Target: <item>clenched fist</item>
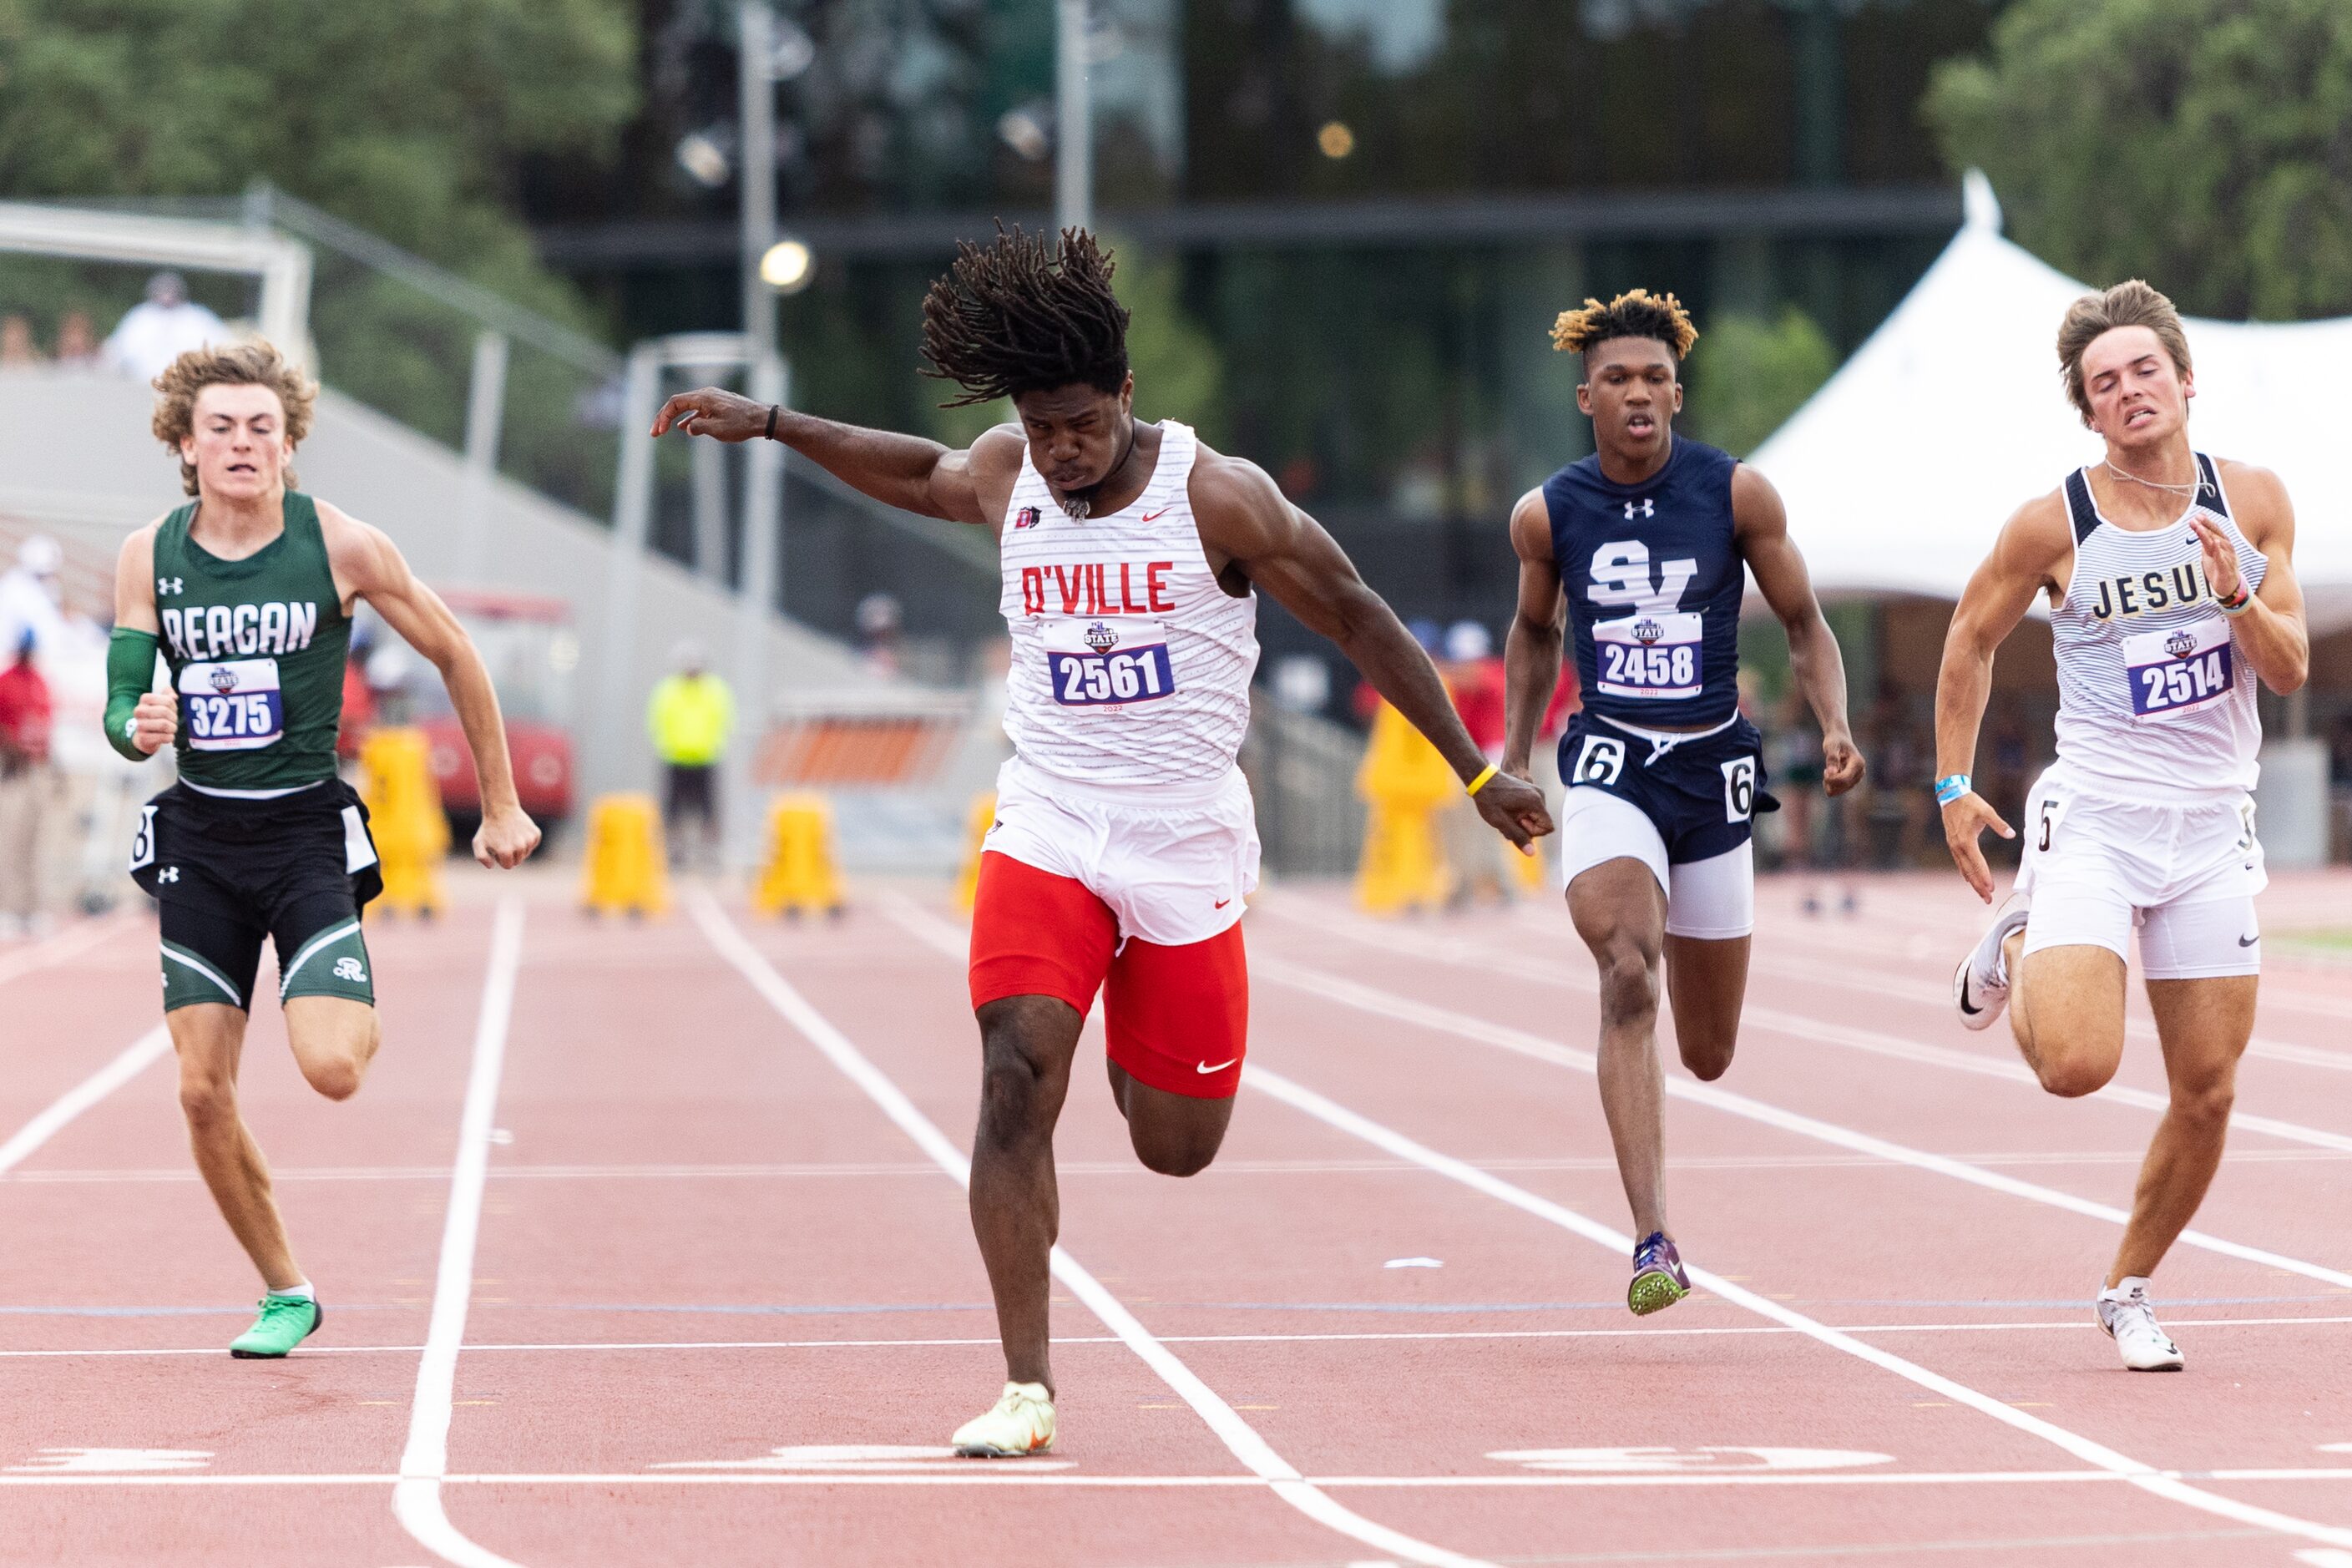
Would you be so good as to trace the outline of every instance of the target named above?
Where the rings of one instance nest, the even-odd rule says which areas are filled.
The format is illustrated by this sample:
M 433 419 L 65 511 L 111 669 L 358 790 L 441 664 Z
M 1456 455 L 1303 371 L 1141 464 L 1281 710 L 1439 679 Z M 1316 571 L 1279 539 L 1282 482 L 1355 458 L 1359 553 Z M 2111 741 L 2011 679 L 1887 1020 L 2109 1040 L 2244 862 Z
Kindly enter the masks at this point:
M 175 692 L 164 690 L 144 692 L 138 700 L 133 714 L 131 736 L 133 744 L 142 752 L 151 755 L 173 742 L 177 731 L 178 706 Z

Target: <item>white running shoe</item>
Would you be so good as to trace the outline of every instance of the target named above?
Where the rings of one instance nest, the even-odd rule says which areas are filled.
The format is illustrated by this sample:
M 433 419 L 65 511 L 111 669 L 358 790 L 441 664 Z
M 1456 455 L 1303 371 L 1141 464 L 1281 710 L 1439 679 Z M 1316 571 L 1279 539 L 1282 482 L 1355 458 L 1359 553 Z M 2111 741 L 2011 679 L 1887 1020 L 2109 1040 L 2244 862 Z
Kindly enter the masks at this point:
M 2147 1279 L 2134 1276 L 2102 1292 L 2096 1302 L 2097 1321 L 2115 1341 L 2126 1368 L 2137 1371 L 2181 1371 L 2185 1362 L 2178 1346 L 2157 1324 L 2147 1293 Z
M 2010 934 L 2023 926 L 2032 913 L 2029 897 L 2013 891 L 2000 907 L 1984 935 L 1956 969 L 1953 984 L 1956 1009 L 1964 1026 L 1979 1032 L 1991 1026 L 2006 1007 L 2011 985 L 2002 946 Z
M 1006 1458 L 1050 1451 L 1055 1434 L 1055 1413 L 1050 1394 L 1043 1384 L 1008 1382 L 995 1407 L 959 1427 L 951 1438 L 956 1455 L 966 1458 Z

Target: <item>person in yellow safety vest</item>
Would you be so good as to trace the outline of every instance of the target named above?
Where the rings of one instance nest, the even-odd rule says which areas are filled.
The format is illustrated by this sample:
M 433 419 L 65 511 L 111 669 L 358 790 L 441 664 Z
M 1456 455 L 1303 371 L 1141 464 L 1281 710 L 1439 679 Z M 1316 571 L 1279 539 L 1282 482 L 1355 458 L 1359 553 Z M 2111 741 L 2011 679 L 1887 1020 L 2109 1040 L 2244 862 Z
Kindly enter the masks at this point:
M 676 672 L 656 684 L 648 705 L 647 722 L 656 756 L 664 769 L 663 821 L 672 867 L 684 863 L 687 821 L 693 818 L 698 826 L 697 864 L 715 868 L 719 844 L 716 777 L 733 726 L 733 695 L 724 680 L 709 672 L 708 654 L 698 643 L 682 643 L 675 655 Z

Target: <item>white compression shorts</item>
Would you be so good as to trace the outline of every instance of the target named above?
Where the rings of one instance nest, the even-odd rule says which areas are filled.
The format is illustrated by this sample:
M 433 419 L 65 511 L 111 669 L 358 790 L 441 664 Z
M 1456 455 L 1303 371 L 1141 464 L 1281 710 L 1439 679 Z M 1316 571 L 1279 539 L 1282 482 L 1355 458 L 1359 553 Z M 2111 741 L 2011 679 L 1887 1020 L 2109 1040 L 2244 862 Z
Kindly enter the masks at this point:
M 2246 795 L 2166 804 L 2126 800 L 2105 795 L 2061 764 L 2047 771 L 2032 788 L 2020 829 L 2026 843 L 2017 886 L 2032 900 L 2023 951 L 2070 945 L 2097 945 L 2127 958 L 2130 933 L 2137 928 L 2143 971 L 2149 979 L 2189 979 L 2258 973 L 2260 932 L 2252 900 L 2267 881 L 2262 847 L 2253 829 L 2252 803 Z
M 1565 884 L 1607 860 L 1632 857 L 1646 865 L 1667 897 L 1666 932 L 1694 940 L 1731 940 L 1749 936 L 1754 926 L 1753 840 L 1709 858 L 1670 865 L 1664 842 L 1649 816 L 1633 804 L 1600 788 L 1586 786 L 1568 789 L 1559 826 Z

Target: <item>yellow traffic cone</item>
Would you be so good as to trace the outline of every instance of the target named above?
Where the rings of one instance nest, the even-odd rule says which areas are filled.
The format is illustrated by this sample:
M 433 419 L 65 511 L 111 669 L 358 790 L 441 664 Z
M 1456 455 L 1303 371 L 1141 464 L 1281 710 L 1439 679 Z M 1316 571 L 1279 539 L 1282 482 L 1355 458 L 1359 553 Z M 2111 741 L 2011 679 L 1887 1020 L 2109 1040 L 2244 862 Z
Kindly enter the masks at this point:
M 823 795 L 803 794 L 778 796 L 770 809 L 768 855 L 752 891 L 752 908 L 763 915 L 841 914 L 845 908 L 842 883 L 833 852 L 831 805 Z
M 974 796 L 969 808 L 967 823 L 968 852 L 959 876 L 955 895 L 958 908 L 968 914 L 974 907 L 982 858 L 987 835 L 993 826 L 997 797 L 994 792 L 983 792 Z
M 430 743 L 422 731 L 412 728 L 381 728 L 370 732 L 360 750 L 361 794 L 370 815 L 370 830 L 377 849 L 383 889 L 372 910 L 429 918 L 446 910 L 437 868 L 450 846 L 447 824 L 430 764 Z
M 591 914 L 625 913 L 636 917 L 659 914 L 667 909 L 667 873 L 660 821 L 652 797 L 635 793 L 604 795 L 593 803 L 588 822 L 583 871 L 583 909 Z
M 1366 837 L 1356 882 L 1356 902 L 1368 912 L 1387 915 L 1409 909 L 1436 909 L 1444 906 L 1454 883 L 1436 829 L 1435 812 L 1462 786 L 1438 752 L 1394 708 L 1383 702 L 1376 714 L 1365 757 L 1357 778 L 1357 791 L 1369 805 Z

